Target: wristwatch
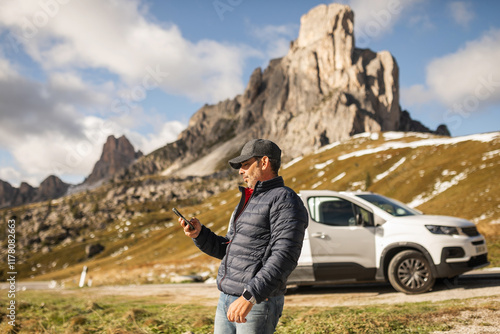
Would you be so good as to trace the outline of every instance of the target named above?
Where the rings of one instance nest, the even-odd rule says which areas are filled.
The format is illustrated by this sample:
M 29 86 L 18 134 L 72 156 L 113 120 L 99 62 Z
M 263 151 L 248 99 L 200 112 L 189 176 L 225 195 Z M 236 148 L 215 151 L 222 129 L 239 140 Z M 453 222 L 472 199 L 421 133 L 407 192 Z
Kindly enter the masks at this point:
M 256 300 L 254 296 L 248 291 L 245 289 L 242 295 L 244 299 L 250 302 L 254 305 L 256 304 Z

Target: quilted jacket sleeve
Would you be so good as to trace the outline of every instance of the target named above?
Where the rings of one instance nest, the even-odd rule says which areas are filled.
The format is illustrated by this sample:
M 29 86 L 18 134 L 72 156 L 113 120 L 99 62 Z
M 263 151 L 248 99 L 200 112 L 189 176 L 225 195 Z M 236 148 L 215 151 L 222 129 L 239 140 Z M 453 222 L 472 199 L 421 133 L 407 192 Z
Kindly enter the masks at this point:
M 218 259 L 222 259 L 226 253 L 227 245 L 230 238 L 217 235 L 208 228 L 203 225 L 201 231 L 199 235 L 196 239 L 193 239 L 195 244 L 200 250 L 209 255 Z

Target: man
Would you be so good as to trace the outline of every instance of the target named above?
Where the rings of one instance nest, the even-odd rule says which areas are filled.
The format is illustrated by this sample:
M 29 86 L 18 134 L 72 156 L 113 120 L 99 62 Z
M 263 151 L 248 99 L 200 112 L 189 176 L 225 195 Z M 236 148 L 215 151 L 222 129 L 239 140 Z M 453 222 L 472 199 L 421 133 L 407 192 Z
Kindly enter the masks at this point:
M 281 149 L 270 140 L 256 139 L 246 143 L 242 149 L 241 155 L 229 161 L 232 168 L 237 169 L 248 187 L 239 187 L 242 194 L 240 202 L 231 216 L 228 232 L 225 237 L 216 235 L 194 218 L 190 220 L 195 230 L 191 230 L 180 218 L 179 222 L 184 228 L 185 234 L 193 239 L 197 247 L 204 252 L 222 260 L 219 270 L 217 280 L 218 287 L 221 292 L 215 319 L 215 333 L 273 333 L 281 315 L 283 309 L 287 278 L 296 266 L 301 250 L 305 231 L 308 221 L 308 215 L 302 201 L 292 189 L 284 186 L 284 181 L 278 174 L 281 162 Z

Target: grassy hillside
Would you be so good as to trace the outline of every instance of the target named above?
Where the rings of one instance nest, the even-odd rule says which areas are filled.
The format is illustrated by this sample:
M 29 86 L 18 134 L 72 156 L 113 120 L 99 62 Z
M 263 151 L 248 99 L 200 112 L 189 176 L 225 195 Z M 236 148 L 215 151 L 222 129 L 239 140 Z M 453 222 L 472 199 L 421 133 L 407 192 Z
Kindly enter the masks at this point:
M 411 204 L 426 213 L 463 217 L 476 223 L 479 229 L 487 238 L 490 260 L 493 266 L 500 266 L 500 133 L 486 134 L 455 138 L 438 137 L 426 134 L 389 132 L 380 134 L 362 134 L 340 143 L 334 143 L 313 154 L 299 158 L 283 166 L 281 173 L 287 185 L 298 191 L 304 189 L 367 190 L 383 194 Z M 37 252 L 16 267 L 21 278 L 31 277 L 37 280 L 55 279 L 69 286 L 76 285 L 83 265 L 87 265 L 94 285 L 117 283 L 154 283 L 169 282 L 173 274 L 195 274 L 214 275 L 219 262 L 199 252 L 188 238 L 184 236 L 171 210 L 174 205 L 187 216 L 197 216 L 207 227 L 220 234 L 225 234 L 229 217 L 239 199 L 238 191 L 234 189 L 213 196 L 202 202 L 190 201 L 175 202 L 150 201 L 127 208 L 135 213 L 131 219 L 120 219 L 113 217 L 103 230 L 90 231 L 82 230 L 83 239 L 78 242 L 53 247 L 48 253 Z M 85 244 L 96 242 L 105 246 L 105 251 L 90 260 L 85 258 Z M 109 189 L 108 185 L 91 193 L 80 194 L 79 201 L 99 201 Z M 8 213 L 4 210 L 1 214 L 5 221 Z

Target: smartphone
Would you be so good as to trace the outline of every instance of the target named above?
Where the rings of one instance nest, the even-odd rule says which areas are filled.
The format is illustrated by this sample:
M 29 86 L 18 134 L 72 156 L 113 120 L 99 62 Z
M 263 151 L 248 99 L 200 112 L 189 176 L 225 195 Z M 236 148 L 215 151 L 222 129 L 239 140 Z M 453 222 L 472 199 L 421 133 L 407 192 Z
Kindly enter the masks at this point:
M 184 220 L 186 224 L 188 224 L 190 228 L 190 230 L 194 230 L 195 229 L 194 227 L 189 220 L 186 219 L 176 208 L 172 208 L 172 210 L 176 215 Z

